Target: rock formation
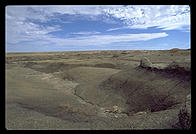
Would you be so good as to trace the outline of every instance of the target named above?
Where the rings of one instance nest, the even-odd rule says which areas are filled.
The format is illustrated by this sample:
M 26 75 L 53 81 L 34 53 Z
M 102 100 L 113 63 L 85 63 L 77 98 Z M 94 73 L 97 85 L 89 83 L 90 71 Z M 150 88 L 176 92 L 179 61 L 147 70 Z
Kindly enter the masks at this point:
M 140 66 L 146 68 L 150 67 L 151 68 L 152 67 L 152 63 L 151 62 L 148 58 L 144 57 L 140 60 Z

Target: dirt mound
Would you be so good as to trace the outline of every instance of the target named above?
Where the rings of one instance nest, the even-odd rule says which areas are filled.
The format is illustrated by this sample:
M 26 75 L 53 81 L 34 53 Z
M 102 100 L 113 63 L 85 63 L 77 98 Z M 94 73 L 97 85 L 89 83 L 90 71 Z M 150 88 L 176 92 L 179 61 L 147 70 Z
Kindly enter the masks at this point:
M 169 63 L 165 63 L 153 64 L 151 62 L 148 58 L 144 57 L 140 60 L 140 64 L 139 67 L 144 68 L 150 71 L 159 72 L 163 72 L 169 74 L 174 76 L 172 77 L 183 77 L 183 79 L 187 79 L 190 80 L 191 72 L 191 65 L 190 60 L 180 61 L 174 61 L 168 64 Z
M 101 87 L 106 90 L 115 90 L 117 94 L 118 93 L 125 97 L 127 101 L 126 103 L 129 105 L 129 113 L 135 113 L 141 111 L 146 111 L 151 110 L 149 111 L 154 112 L 168 109 L 173 106 L 177 104 L 182 102 L 184 97 L 189 93 L 190 93 L 190 82 L 188 81 L 181 81 L 177 79 L 164 77 L 164 76 L 155 72 L 151 72 L 147 70 L 143 69 L 136 69 L 134 70 L 130 70 L 122 71 L 118 73 L 113 75 L 107 80 L 102 83 Z
M 130 53 L 126 51 L 122 51 L 121 54 L 128 54 Z
M 144 57 L 140 60 L 140 66 L 146 68 L 151 68 L 152 67 L 152 63 L 151 62 L 148 58 Z
M 80 83 L 81 84 L 77 86 L 75 90 L 75 94 L 86 100 L 89 103 L 105 107 L 111 107 L 115 105 L 122 106 L 123 108 L 125 104 L 126 106 L 124 99 L 121 95 L 116 94 L 116 91 L 112 91 L 102 90 L 99 88 L 99 84 L 108 79 L 111 75 L 119 72 L 121 70 L 116 69 L 106 68 L 88 67 L 79 67 L 66 71 L 68 72 L 63 75 L 65 75 L 64 77 Z
M 191 71 L 190 61 L 186 62 L 178 62 L 174 61 L 168 65 L 167 69 L 171 70 L 182 71 L 180 72 L 184 71 L 189 72 Z
M 141 54 L 142 52 L 140 50 L 136 50 L 132 53 L 135 55 Z
M 180 51 L 180 49 L 178 48 L 174 48 L 170 49 L 170 53 L 171 51 L 172 53 Z

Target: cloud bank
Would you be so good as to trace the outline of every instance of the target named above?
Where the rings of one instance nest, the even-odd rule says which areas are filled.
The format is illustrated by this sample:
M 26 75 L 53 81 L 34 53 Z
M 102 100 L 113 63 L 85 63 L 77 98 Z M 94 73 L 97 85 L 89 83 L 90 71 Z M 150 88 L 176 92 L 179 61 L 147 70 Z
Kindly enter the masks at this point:
M 169 5 L 163 6 L 164 5 L 156 6 L 152 6 L 148 5 L 146 6 L 139 5 L 135 6 L 130 6 L 114 8 L 104 9 L 104 10 L 108 15 L 112 15 L 114 17 L 120 20 L 128 26 L 125 28 L 139 29 L 145 29 L 151 27 L 156 27 L 166 30 L 182 29 L 183 26 L 190 26 L 190 10 L 189 6 L 175 5 L 167 6 Z M 110 29 L 113 30 L 118 30 L 118 28 L 116 29 Z

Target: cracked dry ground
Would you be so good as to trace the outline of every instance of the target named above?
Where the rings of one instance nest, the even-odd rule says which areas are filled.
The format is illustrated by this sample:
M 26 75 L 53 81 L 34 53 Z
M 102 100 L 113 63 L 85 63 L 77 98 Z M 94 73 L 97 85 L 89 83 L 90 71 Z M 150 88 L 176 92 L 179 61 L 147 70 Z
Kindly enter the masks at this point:
M 122 60 L 113 60 L 112 63 L 105 59 L 104 63 L 98 62 L 90 62 L 85 64 L 76 64 L 60 62 L 50 62 L 46 61 L 46 63 L 31 62 L 27 61 L 22 63 L 14 62 L 6 64 L 6 128 L 9 129 L 88 129 L 107 129 L 111 130 L 116 129 L 167 129 L 177 122 L 178 118 L 180 103 L 186 95 L 190 93 L 190 81 L 170 77 L 141 69 L 137 69 L 139 61 L 131 61 L 132 65 Z M 161 105 L 154 104 L 164 98 L 169 101 L 160 102 Z M 172 104 L 166 108 L 161 108 L 166 103 Z M 28 61 L 31 57 L 26 57 Z M 126 64 L 128 68 L 123 68 Z

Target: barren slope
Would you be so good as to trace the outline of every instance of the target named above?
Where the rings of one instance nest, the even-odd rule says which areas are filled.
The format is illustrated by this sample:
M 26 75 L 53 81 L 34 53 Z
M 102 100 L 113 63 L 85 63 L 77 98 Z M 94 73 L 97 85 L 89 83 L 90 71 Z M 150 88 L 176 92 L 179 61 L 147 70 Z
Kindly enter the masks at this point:
M 149 129 L 172 128 L 174 124 L 178 121 L 178 116 L 179 110 L 185 99 L 191 90 L 190 81 L 191 83 L 190 74 L 177 74 L 174 72 L 165 72 L 138 67 L 140 60 L 143 56 L 147 56 L 151 60 L 153 64 L 168 64 L 173 61 L 177 61 L 184 66 L 190 65 L 190 51 L 184 50 L 174 51 L 103 51 L 81 52 L 45 53 L 29 54 L 8 54 L 6 62 L 6 122 L 7 129 Z M 23 117 L 20 112 L 24 113 Z

